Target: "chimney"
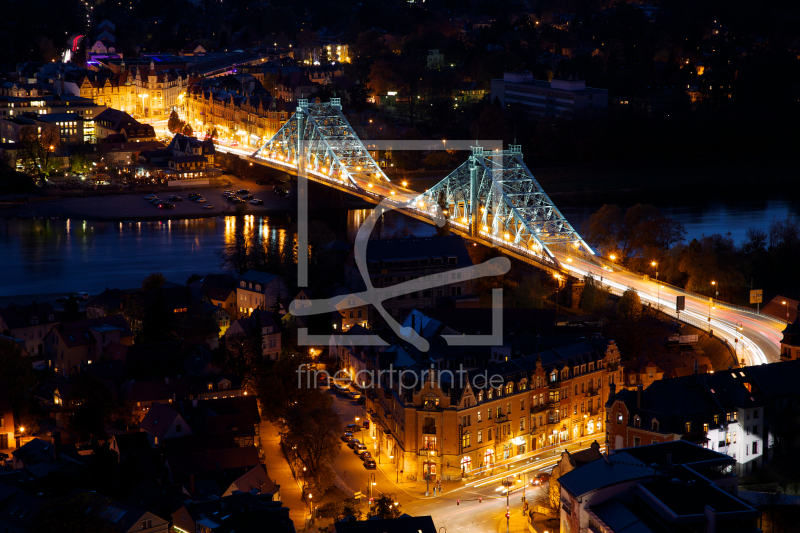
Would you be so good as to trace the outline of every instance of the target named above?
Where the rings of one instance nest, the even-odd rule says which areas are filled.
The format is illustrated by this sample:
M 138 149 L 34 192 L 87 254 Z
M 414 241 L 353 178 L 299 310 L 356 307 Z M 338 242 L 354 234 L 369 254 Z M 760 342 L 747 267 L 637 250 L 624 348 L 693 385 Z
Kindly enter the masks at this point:
M 641 399 L 643 387 L 642 384 L 638 384 L 637 386 L 636 403 L 637 409 L 641 409 Z
M 53 440 L 53 450 L 54 460 L 58 461 L 61 457 L 61 436 L 60 431 L 54 431 Z
M 606 405 L 608 405 L 612 404 L 615 400 L 615 394 L 616 386 L 614 382 L 609 383 L 609 397 L 608 401 Z
M 603 453 L 603 458 L 606 463 L 610 465 L 611 463 L 610 461 L 608 452 L 604 452 L 606 453 Z

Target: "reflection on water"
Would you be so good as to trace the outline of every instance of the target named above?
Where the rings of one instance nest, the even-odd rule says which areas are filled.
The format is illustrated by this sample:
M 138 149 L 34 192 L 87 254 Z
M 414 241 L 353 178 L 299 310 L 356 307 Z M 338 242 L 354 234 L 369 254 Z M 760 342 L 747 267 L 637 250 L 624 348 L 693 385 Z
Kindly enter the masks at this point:
M 192 273 L 204 274 L 221 269 L 218 251 L 227 243 L 232 242 L 239 224 L 246 231 L 252 229 L 267 243 L 276 243 L 281 252 L 295 249 L 297 242 L 296 228 L 283 217 L 256 217 L 249 215 L 238 219 L 234 217 L 148 222 L 91 222 L 76 220 L 0 220 L 0 295 L 56 293 L 70 291 L 87 291 L 93 294 L 110 287 L 127 288 L 138 287 L 150 272 L 160 272 L 173 282 L 183 284 Z M 359 227 L 369 214 L 367 210 L 325 212 L 321 215 L 339 239 L 352 243 Z M 387 213 L 384 218 L 384 237 L 408 231 L 418 235 L 430 235 L 434 230 L 425 223 L 405 217 L 397 213 Z

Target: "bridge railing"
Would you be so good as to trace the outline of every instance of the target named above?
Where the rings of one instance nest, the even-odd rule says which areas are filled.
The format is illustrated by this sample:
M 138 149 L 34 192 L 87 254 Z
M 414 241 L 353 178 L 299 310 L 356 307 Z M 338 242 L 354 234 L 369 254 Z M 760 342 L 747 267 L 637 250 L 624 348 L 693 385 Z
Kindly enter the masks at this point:
M 556 245 L 551 247 L 553 251 L 557 251 L 569 256 L 576 257 L 588 262 L 592 262 L 612 270 L 621 270 L 644 279 L 651 279 L 649 275 L 630 269 L 620 264 L 608 260 L 598 255 L 592 255 L 578 249 L 565 245 Z M 775 322 L 776 324 L 785 326 L 787 321 L 753 309 L 736 305 L 719 300 L 713 300 L 715 305 L 733 310 L 750 314 L 756 317 L 763 318 Z M 661 285 L 667 287 L 677 292 L 700 299 L 705 300 L 711 299 L 710 297 L 661 281 L 657 281 Z

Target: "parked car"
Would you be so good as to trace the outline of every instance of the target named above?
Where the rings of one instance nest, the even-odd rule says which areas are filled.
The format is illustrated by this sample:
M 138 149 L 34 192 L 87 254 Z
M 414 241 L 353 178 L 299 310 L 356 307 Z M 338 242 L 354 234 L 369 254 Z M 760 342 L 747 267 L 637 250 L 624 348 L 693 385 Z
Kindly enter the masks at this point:
M 354 438 L 349 441 L 348 441 L 347 445 L 352 449 L 357 445 L 361 444 L 359 440 L 359 439 Z
M 182 199 L 181 197 L 176 195 L 173 195 L 169 197 L 170 202 L 171 201 L 182 201 Z
M 214 205 L 212 204 L 208 204 L 204 206 L 203 209 L 214 209 Z
M 151 200 L 156 198 L 156 195 L 152 194 L 154 195 L 148 195 L 144 198 L 147 200 Z
M 374 459 L 366 459 L 363 464 L 366 469 L 376 469 L 377 465 Z
M 239 199 L 237 196 L 233 195 L 234 196 L 230 196 L 227 198 L 230 203 L 238 203 Z
M 368 450 L 366 446 L 362 443 L 359 443 L 353 447 L 353 450 L 355 454 L 360 456 L 360 455 Z
M 273 180 L 270 178 L 263 178 L 256 181 L 256 184 L 261 185 L 267 185 L 271 183 L 272 183 Z
M 369 451 L 365 451 L 360 454 L 360 458 L 364 461 L 369 460 L 367 459 L 372 459 L 371 453 Z
M 152 199 L 148 202 L 150 203 L 154 205 L 155 205 L 162 201 L 161 200 L 157 198 L 153 198 L 155 199 Z
M 357 424 L 348 424 L 345 429 L 345 430 L 349 432 L 353 432 L 357 431 L 361 429 Z
M 248 194 L 251 192 L 247 189 L 244 189 L 244 188 L 237 191 L 237 194 Z
M 175 205 L 167 202 L 166 202 L 159 204 L 159 208 L 164 209 L 171 209 L 175 208 Z
M 243 196 L 242 195 L 242 199 L 247 200 L 251 200 L 255 197 L 250 193 L 248 193 Z
M 200 194 L 196 193 L 192 193 L 188 195 L 189 200 L 194 200 L 201 196 Z
M 275 186 L 273 189 L 273 191 L 276 195 L 284 197 L 288 196 L 289 192 L 287 189 L 281 187 Z
M 353 434 L 349 432 L 344 432 L 346 433 L 343 433 L 341 437 L 340 437 L 342 441 L 346 443 L 353 439 Z
M 208 201 L 205 198 L 201 197 L 196 200 L 197 203 L 205 203 Z

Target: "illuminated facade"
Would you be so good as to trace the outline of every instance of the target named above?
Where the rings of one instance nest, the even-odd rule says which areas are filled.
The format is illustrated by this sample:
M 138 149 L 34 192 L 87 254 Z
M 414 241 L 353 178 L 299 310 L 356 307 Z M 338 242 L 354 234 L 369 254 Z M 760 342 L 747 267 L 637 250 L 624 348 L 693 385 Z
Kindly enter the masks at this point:
M 207 91 L 198 83 L 190 88 L 185 103 L 185 119 L 196 132 L 210 133 L 216 129 L 218 139 L 236 142 L 244 146 L 258 147 L 272 137 L 288 119 L 289 113 L 283 100 L 273 98 L 267 94 L 242 95 L 231 91 Z
M 123 111 L 142 118 L 166 119 L 173 110 L 178 110 L 182 107 L 186 89 L 189 81 L 189 75 L 183 70 L 175 69 L 156 71 L 152 60 L 149 69 L 137 68 L 127 69 L 123 62 L 119 73 L 104 79 L 87 76 L 79 83 L 80 96 L 93 99 L 95 103 Z
M 614 341 L 596 339 L 508 361 L 492 347 L 494 364 L 465 374 L 461 385 L 455 370 L 437 369 L 432 372 L 424 365 L 418 364 L 396 345 L 386 351 L 396 355 L 395 366 L 405 366 L 403 358 L 407 358 L 423 382 L 412 388 L 401 388 L 396 377 L 391 385 L 384 379 L 381 394 L 368 393 L 367 408 L 373 412 L 371 433 L 385 454 L 402 460 L 396 467 L 422 481 L 427 475 L 432 479 L 457 478 L 485 473 L 506 462 L 578 441 L 604 440 L 605 404 L 610 384 L 620 381 L 619 352 Z M 479 372 L 483 375 L 484 369 L 493 380 L 490 385 L 474 376 Z M 440 380 L 438 374 L 449 373 L 457 378 Z

